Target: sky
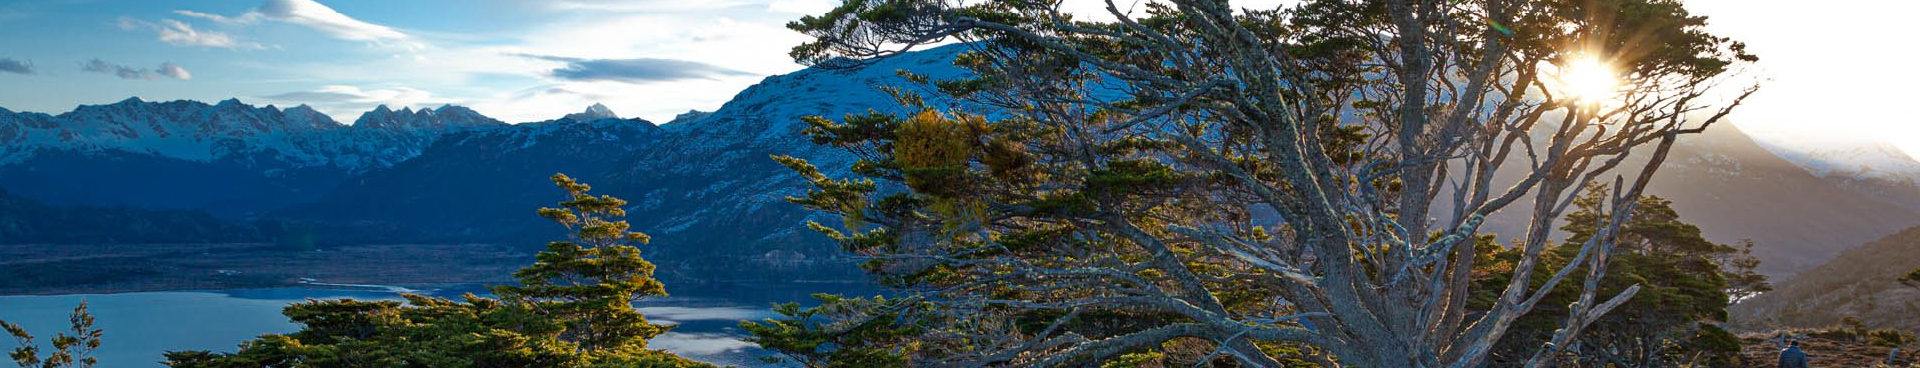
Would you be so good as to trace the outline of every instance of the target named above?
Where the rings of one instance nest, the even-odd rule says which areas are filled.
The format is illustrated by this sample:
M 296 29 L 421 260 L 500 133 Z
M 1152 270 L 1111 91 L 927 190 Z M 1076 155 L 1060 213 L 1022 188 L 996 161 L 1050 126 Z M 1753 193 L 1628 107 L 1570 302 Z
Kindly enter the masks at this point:
M 593 1 L 435 0 L 386 1 L 295 0 L 162 1 L 0 0 L 0 71 L 0 108 L 59 113 L 78 105 L 109 103 L 136 96 L 149 100 L 191 99 L 211 102 L 232 97 L 251 104 L 311 105 L 345 123 L 377 105 L 423 107 L 457 103 L 509 122 L 548 120 L 602 102 L 621 114 L 662 122 L 691 109 L 711 110 L 759 79 L 800 69 L 785 52 L 806 38 L 784 28 L 785 22 L 832 8 L 832 0 Z
M 318 0 L 134 1 L 84 0 L 0 0 L 0 108 L 57 113 L 79 104 L 111 103 L 134 95 L 150 100 L 192 99 L 210 102 L 233 97 L 252 104 L 310 105 L 346 123 L 376 105 L 423 107 L 457 103 L 509 122 L 547 120 L 602 102 L 621 114 L 662 122 L 689 110 L 711 110 L 764 77 L 799 70 L 785 52 L 807 38 L 784 28 L 785 22 L 832 8 L 836 0 Z M 1762 83 L 1763 89 L 1731 118 L 1743 129 L 1768 140 L 1816 145 L 1886 142 L 1920 155 L 1920 122 L 1908 111 L 1920 82 L 1920 70 L 1907 66 L 1920 52 L 1909 46 L 1909 15 L 1920 11 L 1920 2 L 1865 0 L 1685 0 L 1692 12 L 1707 15 L 1712 31 L 1748 43 L 1761 62 L 1742 76 Z M 1099 0 L 1069 0 L 1069 10 L 1092 13 L 1103 6 Z M 1236 1 L 1239 6 L 1269 7 L 1283 0 Z

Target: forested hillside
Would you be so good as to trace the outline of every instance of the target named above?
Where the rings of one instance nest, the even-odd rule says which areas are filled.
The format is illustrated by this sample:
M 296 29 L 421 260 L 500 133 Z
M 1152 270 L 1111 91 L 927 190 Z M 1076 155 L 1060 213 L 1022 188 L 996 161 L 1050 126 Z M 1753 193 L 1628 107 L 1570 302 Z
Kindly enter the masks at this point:
M 238 242 L 261 241 L 263 236 L 255 227 L 238 225 L 217 219 L 203 212 L 186 210 L 147 210 L 119 207 L 89 206 L 55 206 L 14 195 L 0 188 L 0 244 L 42 243 L 47 244 L 117 244 L 205 242 Z

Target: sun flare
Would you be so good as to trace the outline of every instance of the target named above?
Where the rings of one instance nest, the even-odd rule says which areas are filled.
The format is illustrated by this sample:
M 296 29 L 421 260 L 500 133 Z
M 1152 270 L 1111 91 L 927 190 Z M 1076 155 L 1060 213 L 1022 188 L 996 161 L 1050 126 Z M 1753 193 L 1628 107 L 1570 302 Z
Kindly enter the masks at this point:
M 1613 97 L 1619 93 L 1619 79 L 1612 66 L 1599 58 L 1588 55 L 1570 58 L 1558 67 L 1554 78 L 1558 80 L 1558 90 L 1571 99 L 1587 103 L 1596 103 Z

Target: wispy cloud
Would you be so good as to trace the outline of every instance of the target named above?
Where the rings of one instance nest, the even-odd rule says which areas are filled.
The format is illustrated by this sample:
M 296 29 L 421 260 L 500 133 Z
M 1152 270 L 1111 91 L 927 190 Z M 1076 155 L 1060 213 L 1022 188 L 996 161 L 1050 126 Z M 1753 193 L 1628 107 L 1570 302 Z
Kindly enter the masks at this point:
M 729 76 L 746 76 L 754 74 L 704 63 L 684 60 L 652 58 L 614 59 L 589 59 L 529 54 L 514 54 L 519 56 L 543 60 L 562 62 L 566 65 L 549 72 L 555 78 L 579 81 L 615 81 L 633 83 L 656 82 L 695 79 L 716 79 Z
M 234 37 L 222 32 L 199 30 L 184 22 L 171 19 L 164 19 L 157 22 L 151 22 L 125 17 L 119 19 L 119 27 L 126 30 L 144 29 L 154 31 L 160 41 L 173 45 L 218 48 L 249 48 L 258 49 L 264 47 L 257 43 L 237 41 Z
M 170 62 L 161 63 L 156 69 L 147 69 L 107 62 L 97 58 L 81 64 L 81 71 L 100 73 L 113 75 L 123 79 L 136 80 L 152 80 L 162 78 L 168 78 L 180 80 L 187 80 L 192 78 L 191 73 L 185 68 Z
M 349 85 L 328 85 L 313 90 L 297 91 L 261 96 L 261 99 L 286 105 L 307 104 L 322 112 L 339 119 L 350 121 L 359 115 L 377 105 L 388 105 L 396 108 L 403 107 L 422 107 L 432 105 L 456 103 L 456 101 L 438 97 L 428 91 L 407 87 L 365 88 Z
M 362 21 L 348 16 L 313 0 L 269 0 L 253 12 L 272 19 L 305 26 L 339 39 L 375 42 L 414 42 L 407 34 L 387 26 Z
M 541 3 L 548 9 L 562 11 L 623 12 L 650 13 L 714 10 L 755 6 L 759 0 L 709 0 L 701 1 L 661 0 L 552 0 Z
M 392 27 L 359 20 L 313 0 L 267 0 L 255 9 L 238 15 L 230 16 L 187 10 L 175 10 L 174 14 L 187 17 L 197 18 L 228 25 L 253 25 L 265 19 L 302 26 L 336 39 L 371 42 L 375 44 L 397 46 L 416 51 L 425 46 L 421 41 L 406 33 Z
M 0 58 L 0 72 L 6 73 L 25 74 L 32 74 L 35 72 L 32 63 L 20 61 L 10 58 Z
M 839 1 L 827 0 L 774 0 L 768 3 L 768 10 L 781 13 L 800 14 L 808 15 L 821 14 L 831 10 L 841 3 Z
M 233 25 L 247 25 L 257 23 L 260 18 L 260 14 L 256 12 L 251 12 L 245 13 L 239 16 L 229 17 L 216 14 L 206 13 L 187 10 L 175 10 L 175 14 L 183 16 L 203 19 L 219 23 Z
M 158 74 L 162 76 L 179 80 L 188 80 L 192 78 L 192 74 L 188 70 L 181 66 L 170 62 L 163 63 L 154 71 Z

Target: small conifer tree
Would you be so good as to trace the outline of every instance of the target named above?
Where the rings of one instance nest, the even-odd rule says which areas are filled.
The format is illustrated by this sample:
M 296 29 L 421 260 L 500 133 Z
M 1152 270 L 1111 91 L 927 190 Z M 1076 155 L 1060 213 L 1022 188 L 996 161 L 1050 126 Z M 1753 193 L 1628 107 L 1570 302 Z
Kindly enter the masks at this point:
M 54 351 L 46 357 L 41 357 L 34 337 L 22 326 L 4 321 L 0 321 L 0 330 L 4 330 L 16 340 L 19 346 L 9 352 L 9 357 L 19 366 L 25 368 L 91 368 L 97 364 L 97 358 L 90 355 L 100 347 L 103 330 L 94 328 L 94 318 L 89 311 L 87 303 L 81 302 L 69 316 L 70 330 L 55 335 L 50 341 Z
M 668 327 L 651 323 L 631 305 L 637 298 L 666 295 L 663 284 L 653 277 L 654 265 L 642 258 L 637 246 L 646 243 L 647 235 L 633 231 L 623 219 L 626 201 L 610 196 L 589 194 L 590 186 L 558 173 L 552 181 L 568 195 L 556 208 L 540 208 L 539 214 L 573 231 L 566 240 L 552 242 L 536 256 L 536 263 L 514 273 L 520 284 L 494 287 L 495 299 L 468 294 L 461 301 L 418 295 L 403 295 L 406 301 L 321 300 L 289 305 L 283 313 L 305 328 L 287 335 L 268 335 L 243 343 L 238 352 L 227 354 L 202 351 L 169 352 L 166 363 L 173 367 L 704 367 L 708 365 L 647 347 L 647 340 L 666 331 Z

